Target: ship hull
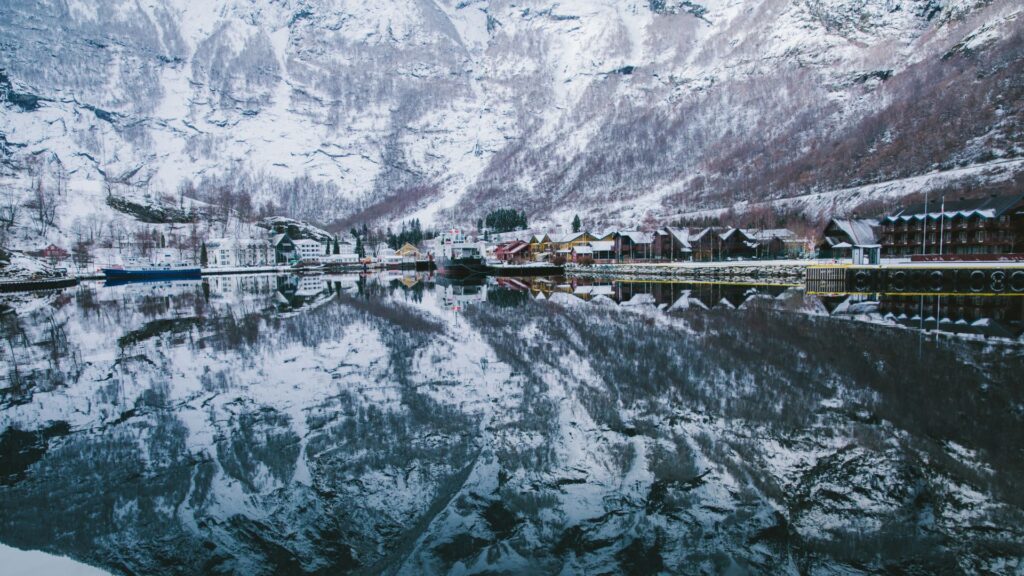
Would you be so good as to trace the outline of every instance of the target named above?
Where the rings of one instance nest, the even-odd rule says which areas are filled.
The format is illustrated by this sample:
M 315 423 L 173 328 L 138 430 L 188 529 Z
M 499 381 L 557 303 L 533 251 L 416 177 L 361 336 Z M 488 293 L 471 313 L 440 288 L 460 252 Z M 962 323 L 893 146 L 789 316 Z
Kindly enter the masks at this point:
M 104 276 L 109 280 L 121 281 L 142 280 L 165 279 L 176 279 L 201 278 L 201 269 L 198 267 L 190 267 L 188 268 L 171 268 L 167 269 L 153 268 L 129 269 L 107 268 L 102 269 Z
M 448 259 L 437 259 L 435 263 L 438 273 L 452 277 L 463 277 L 475 275 L 482 275 L 487 273 L 487 266 L 482 258 L 470 258 Z

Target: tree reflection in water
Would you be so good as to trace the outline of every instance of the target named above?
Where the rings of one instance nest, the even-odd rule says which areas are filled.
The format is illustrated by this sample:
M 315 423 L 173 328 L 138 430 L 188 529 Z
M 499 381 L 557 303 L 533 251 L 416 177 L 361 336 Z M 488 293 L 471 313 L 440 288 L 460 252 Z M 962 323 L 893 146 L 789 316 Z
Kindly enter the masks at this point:
M 907 303 L 818 299 L 791 288 L 542 279 L 492 282 L 469 290 L 419 277 L 336 277 L 301 279 L 255 276 L 108 288 L 89 284 L 2 315 L 4 380 L 0 392 L 0 542 L 65 554 L 119 573 L 562 573 L 1011 572 L 1021 568 L 1024 515 L 1024 389 L 1020 340 L 981 340 L 912 332 Z M 966 302 L 946 309 L 967 316 L 992 304 Z M 1017 320 L 1013 306 L 999 318 L 1012 339 Z

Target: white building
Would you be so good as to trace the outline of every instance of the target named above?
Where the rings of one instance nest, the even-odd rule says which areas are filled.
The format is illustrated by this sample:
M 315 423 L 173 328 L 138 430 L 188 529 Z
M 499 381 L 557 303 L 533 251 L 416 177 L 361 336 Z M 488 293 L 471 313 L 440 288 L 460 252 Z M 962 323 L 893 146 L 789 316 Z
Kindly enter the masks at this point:
M 347 240 L 339 242 L 339 254 L 342 255 L 356 254 L 356 247 L 355 243 L 354 243 Z
M 300 239 L 298 240 L 294 240 L 295 251 L 298 259 L 314 258 L 318 258 L 324 255 L 325 251 L 323 245 L 315 240 L 309 239 Z
M 243 239 L 220 238 L 206 241 L 208 265 L 212 267 L 244 267 L 273 265 L 275 260 L 274 250 L 270 243 L 261 239 Z

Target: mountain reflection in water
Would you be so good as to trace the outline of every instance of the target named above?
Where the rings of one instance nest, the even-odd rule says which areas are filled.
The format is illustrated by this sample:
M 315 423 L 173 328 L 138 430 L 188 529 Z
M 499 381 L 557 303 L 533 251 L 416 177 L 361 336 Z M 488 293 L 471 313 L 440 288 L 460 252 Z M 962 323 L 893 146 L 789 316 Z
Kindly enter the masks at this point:
M 546 278 L 454 283 L 418 276 L 293 277 L 266 275 L 112 287 L 90 284 L 35 299 L 21 297 L 0 320 L 5 340 L 0 359 L 0 543 L 66 555 L 120 574 L 487 573 L 585 574 L 856 573 L 1014 573 L 1024 569 L 1024 355 L 1021 298 L 942 300 L 879 296 L 807 296 L 799 288 Z

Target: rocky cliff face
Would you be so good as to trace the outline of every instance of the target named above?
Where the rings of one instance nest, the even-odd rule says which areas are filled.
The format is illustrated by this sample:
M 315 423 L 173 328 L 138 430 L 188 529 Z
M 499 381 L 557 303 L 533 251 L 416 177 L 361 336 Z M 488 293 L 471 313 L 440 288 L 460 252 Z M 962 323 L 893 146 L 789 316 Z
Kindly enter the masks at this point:
M 572 212 L 634 221 L 734 202 L 826 190 L 1014 157 L 1022 153 L 1020 121 L 1021 16 L 1014 2 L 895 0 L 832 1 L 528 0 L 406 0 L 375 4 L 346 0 L 113 2 L 107 1 L 0 1 L 0 66 L 3 70 L 0 144 L 5 172 L 22 175 L 25 159 L 42 155 L 58 159 L 77 178 L 123 177 L 172 190 L 183 181 L 240 183 L 296 216 L 341 223 L 348 218 L 397 218 L 414 213 L 430 221 L 512 203 L 554 220 Z M 319 187 L 290 185 L 297 179 L 330 184 Z

